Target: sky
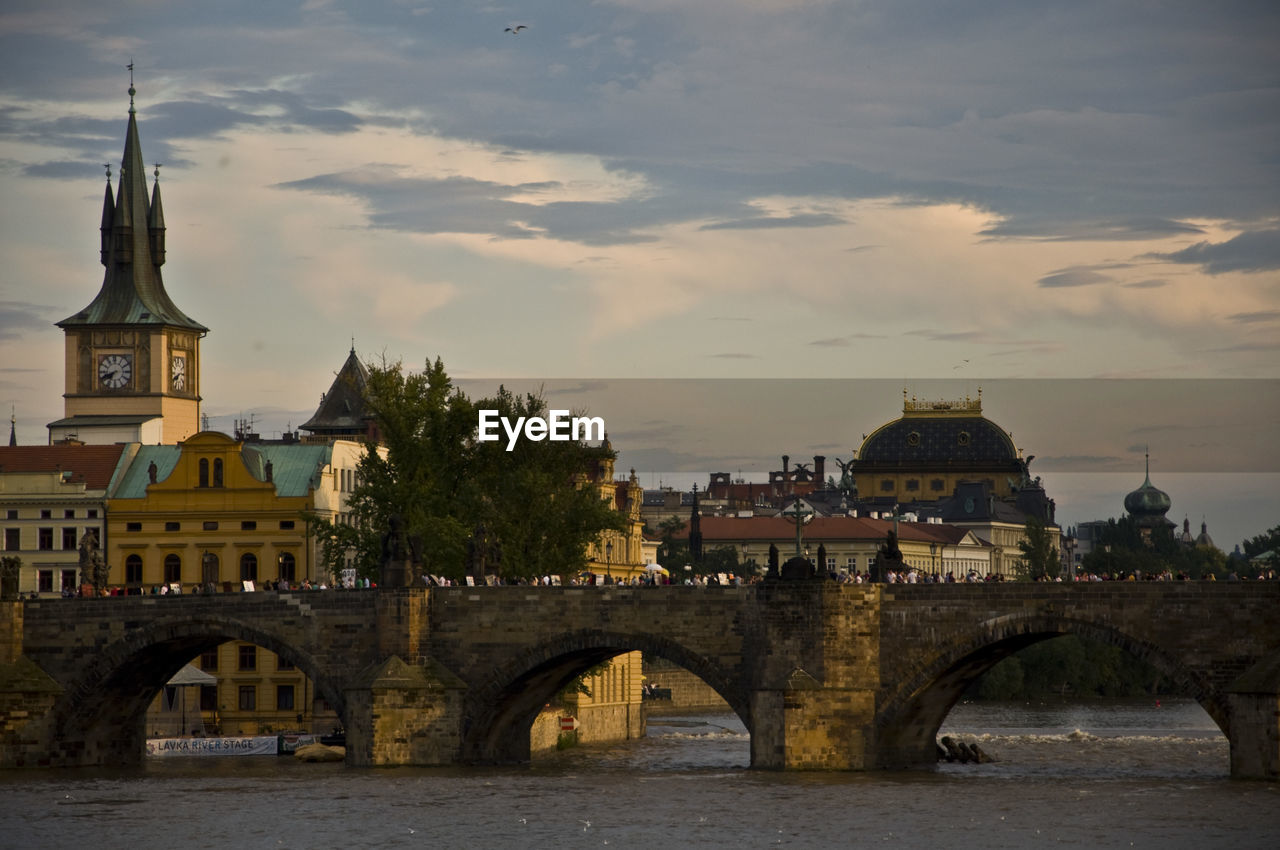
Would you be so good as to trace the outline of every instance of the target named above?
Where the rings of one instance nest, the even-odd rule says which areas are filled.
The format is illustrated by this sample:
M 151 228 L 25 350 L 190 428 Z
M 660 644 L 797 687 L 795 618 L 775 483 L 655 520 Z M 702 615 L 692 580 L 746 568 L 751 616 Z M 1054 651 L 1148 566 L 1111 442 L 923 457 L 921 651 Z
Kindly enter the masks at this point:
M 7 0 L 0 18 L 0 402 L 16 419 L 20 443 L 46 442 L 46 423 L 62 416 L 63 334 L 53 324 L 89 304 L 103 282 L 97 244 L 106 162 L 119 172 L 132 62 L 143 157 L 160 166 L 167 230 L 166 290 L 185 313 L 211 329 L 202 346 L 203 410 L 220 431 L 247 417 L 268 437 L 308 419 L 352 346 L 364 359 L 419 365 L 438 356 L 459 381 L 554 387 L 576 408 L 607 415 L 611 440 L 645 483 L 689 484 L 718 469 L 762 480 L 784 454 L 847 456 L 867 433 L 901 413 L 901 392 L 949 398 L 984 392 L 984 414 L 1014 432 L 1068 523 L 1118 515 L 1123 494 L 1141 484 L 1149 451 L 1154 482 L 1173 496 L 1172 520 L 1205 521 L 1223 548 L 1280 523 L 1280 476 L 1273 445 L 1280 426 L 1280 6 L 1272 2 L 808 2 L 787 0 L 444 2 L 218 2 Z

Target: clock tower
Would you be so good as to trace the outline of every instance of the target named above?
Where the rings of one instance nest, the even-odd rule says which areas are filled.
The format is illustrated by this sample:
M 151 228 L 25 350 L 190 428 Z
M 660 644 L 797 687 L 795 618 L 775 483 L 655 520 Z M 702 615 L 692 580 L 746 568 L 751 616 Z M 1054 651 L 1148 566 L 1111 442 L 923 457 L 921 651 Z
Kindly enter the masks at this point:
M 149 198 L 133 99 L 136 92 L 131 81 L 127 134 L 114 197 L 108 168 L 100 237 L 100 259 L 106 270 L 100 292 L 88 306 L 56 324 L 65 332 L 65 365 L 64 418 L 49 424 L 50 442 L 71 438 L 92 444 L 128 442 L 175 444 L 199 432 L 199 343 L 209 330 L 177 309 L 164 288 L 160 269 L 165 260 L 165 227 L 159 184 L 159 164 L 155 166 L 153 187 Z

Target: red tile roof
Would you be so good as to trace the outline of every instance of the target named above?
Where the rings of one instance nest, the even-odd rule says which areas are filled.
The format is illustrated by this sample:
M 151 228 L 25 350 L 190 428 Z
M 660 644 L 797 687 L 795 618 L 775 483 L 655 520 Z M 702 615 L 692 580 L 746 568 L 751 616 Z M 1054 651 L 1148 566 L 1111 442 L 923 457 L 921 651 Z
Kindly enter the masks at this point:
M 0 446 L 0 473 L 17 472 L 71 472 L 71 481 L 84 481 L 87 489 L 105 489 L 110 482 L 125 446 L 121 444 L 109 445 L 51 445 L 29 446 Z
M 730 542 L 771 541 L 795 539 L 795 524 L 784 517 L 713 517 L 703 516 L 700 520 L 700 527 L 705 545 L 714 541 Z M 884 540 L 893 526 L 893 521 L 866 517 L 837 516 L 833 517 L 816 517 L 804 526 L 802 534 L 806 540 Z M 953 526 L 937 524 L 898 522 L 898 538 L 904 541 L 933 542 L 955 545 L 965 536 L 967 530 Z M 683 539 L 688 537 L 688 525 L 677 536 Z

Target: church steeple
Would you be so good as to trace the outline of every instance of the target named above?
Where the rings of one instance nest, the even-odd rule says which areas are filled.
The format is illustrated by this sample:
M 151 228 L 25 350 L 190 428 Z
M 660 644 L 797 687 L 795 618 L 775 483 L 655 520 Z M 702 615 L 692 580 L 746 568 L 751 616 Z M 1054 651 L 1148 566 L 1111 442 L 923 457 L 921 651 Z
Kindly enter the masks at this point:
M 166 253 L 166 228 L 158 178 L 160 165 L 155 163 L 155 184 L 148 188 L 140 139 L 131 73 L 129 92 L 130 99 L 124 149 L 113 192 L 112 171 L 109 164 L 100 225 L 100 260 L 105 270 L 100 290 L 87 307 L 57 323 L 66 336 L 64 418 L 49 424 L 51 442 L 72 437 L 91 444 L 130 441 L 176 444 L 200 430 L 200 342 L 209 330 L 179 309 L 166 291 L 161 273 Z
M 152 201 L 148 201 L 145 170 L 133 100 L 135 90 L 131 84 L 129 117 L 115 201 L 110 201 L 110 173 L 102 219 L 102 261 L 106 271 L 100 292 L 88 307 L 56 324 L 65 329 L 91 325 L 163 325 L 204 333 L 209 330 L 183 313 L 173 302 L 164 287 L 159 267 L 164 263 L 164 223 L 157 182 Z

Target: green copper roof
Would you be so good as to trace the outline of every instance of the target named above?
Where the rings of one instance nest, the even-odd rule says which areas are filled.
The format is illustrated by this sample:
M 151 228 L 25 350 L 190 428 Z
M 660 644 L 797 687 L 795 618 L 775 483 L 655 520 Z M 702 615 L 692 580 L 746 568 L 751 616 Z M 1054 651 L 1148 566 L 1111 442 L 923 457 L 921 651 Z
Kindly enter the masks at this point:
M 112 204 L 109 175 L 102 222 L 104 247 L 102 259 L 107 268 L 101 290 L 87 307 L 56 324 L 62 328 L 108 324 L 173 326 L 206 333 L 208 329 L 184 314 L 173 302 L 165 290 L 162 279 L 164 222 L 157 179 L 152 199 L 148 201 L 144 161 L 139 140 L 136 117 L 131 104 L 116 200 Z M 153 242 L 153 231 L 159 235 Z

